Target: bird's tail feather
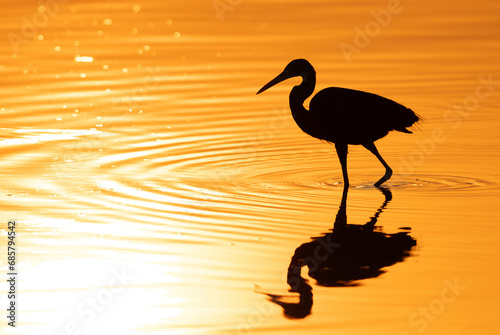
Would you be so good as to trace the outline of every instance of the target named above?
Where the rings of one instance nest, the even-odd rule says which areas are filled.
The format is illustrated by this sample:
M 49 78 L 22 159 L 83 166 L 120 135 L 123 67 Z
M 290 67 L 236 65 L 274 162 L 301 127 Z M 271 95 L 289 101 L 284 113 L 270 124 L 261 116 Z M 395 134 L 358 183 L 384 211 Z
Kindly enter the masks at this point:
M 400 132 L 412 134 L 413 132 L 406 128 L 415 128 L 420 129 L 419 127 L 419 123 L 423 121 L 423 118 L 418 114 L 406 107 L 406 111 L 400 114 L 401 115 L 399 119 L 399 121 L 397 121 L 397 126 L 393 129 Z

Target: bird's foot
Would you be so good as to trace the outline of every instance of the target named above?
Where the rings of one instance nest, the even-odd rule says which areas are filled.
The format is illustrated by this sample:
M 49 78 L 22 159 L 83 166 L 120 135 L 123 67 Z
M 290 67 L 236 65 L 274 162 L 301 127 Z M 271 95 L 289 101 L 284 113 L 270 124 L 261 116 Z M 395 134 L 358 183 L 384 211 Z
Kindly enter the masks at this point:
M 376 187 L 378 187 L 391 178 L 393 172 L 392 169 L 387 169 L 385 175 L 377 181 L 374 185 Z

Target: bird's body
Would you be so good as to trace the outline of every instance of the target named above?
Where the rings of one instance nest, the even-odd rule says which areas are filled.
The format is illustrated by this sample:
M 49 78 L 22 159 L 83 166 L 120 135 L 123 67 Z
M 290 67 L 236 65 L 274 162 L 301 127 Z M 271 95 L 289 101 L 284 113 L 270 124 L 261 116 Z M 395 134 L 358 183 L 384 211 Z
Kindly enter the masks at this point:
M 304 132 L 314 137 L 334 143 L 344 142 L 348 144 L 357 145 L 375 141 L 387 135 L 389 131 L 395 130 L 400 132 L 411 133 L 406 129 L 419 119 L 411 110 L 393 101 L 372 93 L 336 87 L 332 87 L 319 91 L 311 101 L 308 115 L 302 116 L 300 112 L 294 115 L 295 120 Z M 331 101 L 338 102 L 331 105 Z
M 347 148 L 348 144 L 362 145 L 376 155 L 386 168 L 386 174 L 374 186 L 378 186 L 390 178 L 392 171 L 379 154 L 373 142 L 387 135 L 389 131 L 395 130 L 406 133 L 412 133 L 407 128 L 419 121 L 419 117 L 411 110 L 391 100 L 375 94 L 344 88 L 332 87 L 321 90 L 311 99 L 309 111 L 304 106 L 304 101 L 314 92 L 316 77 L 314 69 L 309 62 L 303 59 L 297 59 L 288 64 L 284 71 L 261 89 L 258 93 L 262 92 L 282 81 L 291 77 L 302 76 L 303 82 L 299 85 L 294 87 L 290 94 L 290 107 L 294 119 L 299 127 L 306 133 L 316 138 L 330 142 L 335 144 L 342 166 L 345 186 L 349 184 L 347 176 L 346 160 L 347 154 Z

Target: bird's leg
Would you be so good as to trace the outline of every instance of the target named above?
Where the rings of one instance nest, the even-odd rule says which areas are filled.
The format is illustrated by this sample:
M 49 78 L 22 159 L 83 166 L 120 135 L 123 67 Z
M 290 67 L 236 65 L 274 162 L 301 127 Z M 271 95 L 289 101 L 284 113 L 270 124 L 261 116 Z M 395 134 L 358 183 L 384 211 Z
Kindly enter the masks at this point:
M 335 147 L 341 164 L 344 182 L 344 188 L 348 188 L 349 187 L 349 183 L 347 171 L 347 161 L 348 145 L 343 143 L 335 143 Z
M 386 169 L 386 172 L 384 176 L 373 185 L 376 187 L 380 186 L 383 183 L 391 178 L 393 172 L 391 168 L 389 166 L 384 160 L 379 153 L 374 143 L 373 142 L 371 143 L 363 144 L 364 147 L 375 155 L 383 165 Z

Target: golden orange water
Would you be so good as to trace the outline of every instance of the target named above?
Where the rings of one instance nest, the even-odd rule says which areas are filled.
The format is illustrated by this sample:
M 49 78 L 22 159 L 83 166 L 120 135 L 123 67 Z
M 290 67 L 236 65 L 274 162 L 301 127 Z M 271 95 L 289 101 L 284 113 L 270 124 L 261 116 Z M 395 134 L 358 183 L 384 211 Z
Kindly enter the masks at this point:
M 7 221 L 17 219 L 17 326 L 11 328 L 3 312 L 0 330 L 6 334 L 366 334 L 498 334 L 499 292 L 500 176 L 499 112 L 500 100 L 500 3 L 496 1 L 385 1 L 343 2 L 194 0 L 188 1 L 6 1 L 0 28 L 0 116 L 1 229 L 2 309 L 7 309 Z M 342 196 L 342 173 L 333 147 L 301 133 L 288 111 L 288 93 L 301 79 L 288 80 L 256 97 L 255 93 L 295 58 L 307 58 L 317 70 L 317 90 L 330 86 L 346 87 L 380 94 L 408 106 L 426 119 L 413 135 L 394 133 L 377 142 L 379 150 L 396 174 L 385 184 L 393 196 L 378 218 L 376 231 L 390 233 L 405 231 L 417 242 L 410 256 L 351 287 L 321 285 L 302 267 L 302 275 L 312 287 L 312 306 L 303 318 L 292 318 L 266 294 L 283 297 L 292 304 L 299 303 L 298 293 L 288 292 L 287 269 L 297 247 L 331 231 Z M 363 148 L 351 145 L 348 163 L 351 186 L 347 200 L 347 223 L 361 225 L 371 220 L 384 201 L 384 195 L 372 185 L 385 171 L 375 157 Z

